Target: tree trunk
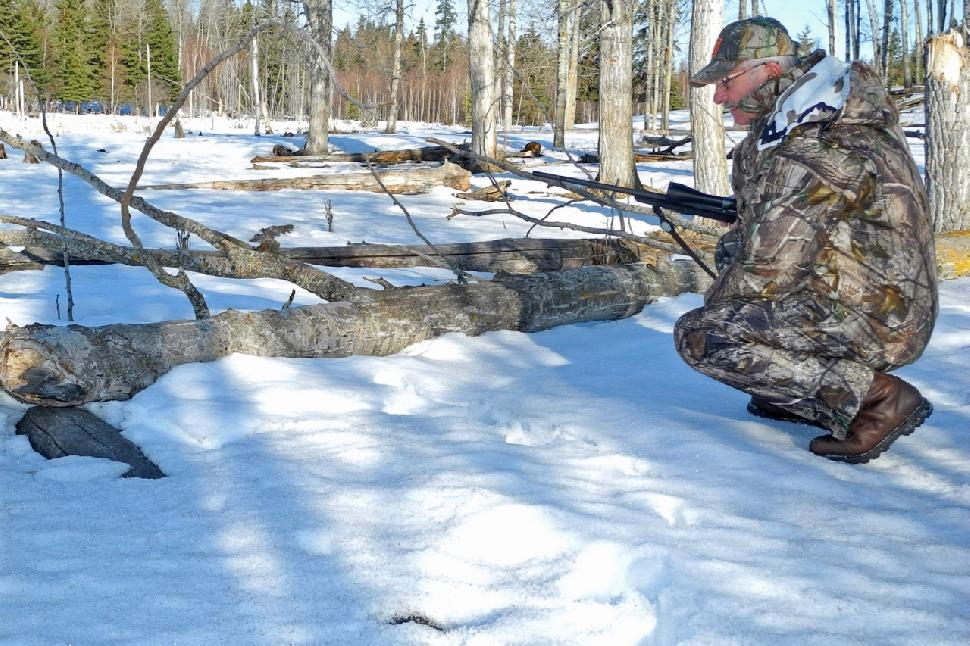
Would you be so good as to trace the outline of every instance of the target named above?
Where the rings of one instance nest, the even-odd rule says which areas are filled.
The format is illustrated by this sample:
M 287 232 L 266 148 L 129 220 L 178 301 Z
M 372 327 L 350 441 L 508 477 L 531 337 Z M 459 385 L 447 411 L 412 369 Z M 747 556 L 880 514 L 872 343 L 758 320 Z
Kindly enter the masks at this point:
M 573 32 L 571 42 L 569 70 L 569 76 L 567 88 L 566 108 L 564 122 L 564 127 L 567 131 L 575 126 L 576 114 L 576 104 L 578 92 L 578 57 L 580 37 L 580 28 L 582 12 L 582 7 L 581 5 L 576 8 L 576 17 L 575 22 L 576 28 Z
M 696 189 L 715 195 L 730 195 L 726 158 L 724 130 L 720 107 L 713 102 L 715 88 L 712 84 L 701 87 L 690 87 L 690 110 L 693 139 L 693 152 L 694 184 Z M 689 56 L 689 72 L 691 76 L 708 63 L 722 22 L 722 3 L 718 0 L 695 0 L 691 29 L 691 40 Z
M 253 164 L 264 163 L 286 163 L 319 162 L 324 163 L 345 162 L 364 163 L 370 161 L 375 164 L 392 164 L 408 162 L 428 162 L 432 161 L 441 162 L 453 156 L 455 152 L 442 146 L 427 146 L 422 148 L 408 149 L 375 151 L 370 153 L 334 153 L 320 156 L 292 155 L 255 156 L 250 160 Z
M 891 63 L 889 59 L 889 43 L 894 7 L 894 0 L 885 0 L 884 5 L 884 9 L 880 51 L 881 61 L 881 68 L 883 85 L 888 87 L 889 81 L 889 67 Z
M 468 23 L 469 75 L 471 87 L 472 117 L 472 151 L 478 155 L 496 158 L 498 115 L 500 107 L 497 102 L 495 78 L 495 49 L 491 38 L 489 0 L 468 0 Z
M 0 386 L 21 401 L 48 406 L 74 406 L 93 401 L 128 399 L 177 365 L 215 360 L 236 352 L 271 357 L 342 357 L 358 354 L 383 356 L 395 353 L 412 344 L 455 331 L 473 335 L 495 330 L 537 331 L 571 323 L 622 318 L 633 315 L 657 297 L 704 289 L 707 281 L 693 264 L 668 262 L 661 255 L 654 264 L 641 263 L 617 267 L 594 267 L 477 283 L 375 291 L 373 301 L 360 303 L 341 302 L 285 309 L 254 312 L 228 311 L 202 321 L 174 321 L 142 325 L 119 324 L 94 328 L 46 325 L 8 326 L 0 342 Z
M 174 190 L 197 189 L 265 191 L 290 190 L 352 190 L 378 192 L 388 191 L 401 194 L 415 194 L 424 193 L 442 185 L 461 190 L 468 190 L 470 173 L 457 165 L 446 161 L 439 165 L 401 169 L 374 169 L 383 184 L 383 188 L 371 172 L 347 173 L 333 173 L 311 176 L 284 178 L 266 178 L 235 180 L 222 180 L 192 183 L 182 183 L 139 186 L 138 190 Z
M 660 127 L 662 131 L 666 132 L 670 131 L 670 97 L 673 72 L 674 32 L 676 20 L 677 8 L 674 0 L 667 0 L 666 5 L 665 24 L 666 45 L 664 51 L 664 76 L 661 112 L 661 122 Z
M 957 29 L 930 39 L 927 61 L 926 94 L 926 181 L 930 210 L 933 217 L 935 231 L 952 231 L 970 228 L 970 174 L 966 173 L 970 165 L 970 59 L 965 32 Z
M 922 12 L 919 0 L 914 0 L 916 38 L 914 50 L 919 54 L 915 57 L 916 67 L 915 82 L 921 84 L 925 83 L 923 68 L 923 62 L 925 58 L 926 48 L 926 44 L 924 40 L 922 22 Z
M 390 90 L 391 96 L 391 102 L 385 132 L 389 134 L 396 132 L 397 118 L 400 102 L 400 84 L 402 72 L 402 61 L 404 14 L 404 0 L 396 0 L 395 9 L 395 24 L 391 86 Z
M 313 38 L 320 46 L 310 48 L 310 85 L 309 130 L 304 151 L 311 155 L 323 155 L 329 152 L 328 131 L 328 123 L 330 115 L 332 87 L 328 66 L 332 48 L 331 42 L 332 16 L 332 0 L 302 0 L 309 28 Z
M 926 0 L 927 12 L 927 31 L 926 36 L 928 40 L 935 32 L 934 12 L 933 7 L 933 0 Z M 920 0 L 916 0 L 917 2 Z
M 565 147 L 566 118 L 568 95 L 567 85 L 569 81 L 572 35 L 577 28 L 576 19 L 577 10 L 574 0 L 559 0 L 558 7 L 557 73 L 556 80 L 556 99 L 553 146 L 560 149 Z
M 874 0 L 866 0 L 872 37 L 873 55 L 873 66 L 881 78 L 883 78 L 882 60 L 882 54 L 880 50 L 880 31 L 879 18 L 875 7 Z
M 636 187 L 637 179 L 633 158 L 632 127 L 633 108 L 632 101 L 632 0 L 600 0 L 601 18 L 600 46 L 599 89 L 600 104 L 598 149 L 600 158 L 599 181 L 625 187 Z
M 439 256 L 457 269 L 468 271 L 501 272 L 520 274 L 576 268 L 593 265 L 626 264 L 656 255 L 657 250 L 625 240 L 524 238 L 435 245 Z M 276 253 L 290 260 L 329 267 L 393 268 L 428 267 L 429 248 L 425 245 L 388 245 L 360 243 L 331 247 L 296 247 L 280 248 Z M 63 266 L 64 239 L 41 231 L 0 231 L 0 237 L 7 245 L 26 246 L 23 252 L 15 252 L 0 246 L 0 274 L 12 271 L 43 269 L 45 265 Z M 152 255 L 160 265 L 215 276 L 232 277 L 237 268 L 219 251 L 176 251 L 146 248 L 145 253 Z M 140 266 L 133 253 L 113 255 L 99 252 L 95 249 L 68 243 L 70 265 L 98 265 L 121 264 Z
M 902 59 L 903 81 L 904 88 L 909 88 L 912 84 L 912 76 L 910 62 L 909 29 L 909 21 L 908 0 L 900 0 L 900 30 Z
M 836 27 L 837 15 L 836 0 L 827 0 L 828 36 L 829 34 L 829 55 L 836 56 Z

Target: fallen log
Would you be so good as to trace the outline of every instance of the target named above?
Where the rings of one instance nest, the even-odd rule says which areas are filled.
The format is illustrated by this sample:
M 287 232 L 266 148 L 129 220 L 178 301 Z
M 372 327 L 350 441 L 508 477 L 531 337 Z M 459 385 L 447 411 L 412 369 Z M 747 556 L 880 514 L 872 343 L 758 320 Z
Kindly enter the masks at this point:
M 396 150 L 376 151 L 364 153 L 338 153 L 314 156 L 293 154 L 287 155 L 277 155 L 274 147 L 274 154 L 270 156 L 256 156 L 251 159 L 251 163 L 284 162 L 327 162 L 331 163 L 342 162 L 351 162 L 364 163 L 368 161 L 375 164 L 393 164 L 411 162 L 440 162 L 451 159 L 454 153 L 442 146 L 431 146 L 421 148 Z
M 230 310 L 208 319 L 164 322 L 144 325 L 119 324 L 97 327 L 40 325 L 8 326 L 0 341 L 0 385 L 13 396 L 28 403 L 57 407 L 74 406 L 90 401 L 128 399 L 177 365 L 215 360 L 237 352 L 270 357 L 342 357 L 359 354 L 380 356 L 393 354 L 412 344 L 454 331 L 474 335 L 495 330 L 538 331 L 569 323 L 623 318 L 635 314 L 657 297 L 705 289 L 708 278 L 690 262 L 671 262 L 660 256 L 651 263 L 594 267 L 497 279 L 493 281 L 377 291 L 372 301 L 341 302 L 248 313 Z
M 162 184 L 139 186 L 139 190 L 179 190 L 196 189 L 262 191 L 295 190 L 340 190 L 385 192 L 370 171 L 350 173 L 336 173 L 290 178 L 266 178 L 235 180 L 222 180 L 193 183 Z M 427 192 L 438 186 L 446 186 L 459 190 L 467 190 L 470 186 L 470 173 L 457 165 L 446 161 L 438 165 L 398 169 L 375 169 L 387 190 L 399 194 L 415 194 Z
M 108 424 L 86 410 L 78 408 L 63 408 L 33 407 L 16 423 L 16 433 L 27 437 L 35 451 L 49 459 L 75 455 L 110 459 L 128 464 L 130 468 L 121 476 L 156 479 L 166 476 L 158 466 L 148 459 L 136 445 L 122 435 L 120 430 Z
M 614 239 L 556 239 L 526 238 L 435 245 L 447 263 L 465 271 L 500 272 L 521 274 L 581 267 L 590 265 L 623 264 L 639 261 L 649 250 L 631 242 Z M 290 260 L 333 267 L 401 268 L 427 266 L 428 247 L 421 245 L 386 245 L 362 243 L 335 247 L 306 247 L 280 248 L 277 253 Z M 30 269 L 42 269 L 44 265 L 63 266 L 63 240 L 40 232 L 2 232 L 0 236 L 24 242 L 35 241 L 45 246 L 27 246 L 20 254 L 4 248 L 0 251 L 0 272 Z M 239 271 L 220 251 L 197 251 L 181 252 L 152 249 L 147 251 L 164 267 L 177 267 L 210 275 L 232 277 Z M 131 254 L 98 255 L 95 249 L 85 250 L 74 248 L 76 252 L 84 251 L 85 255 L 69 255 L 70 265 L 140 264 Z

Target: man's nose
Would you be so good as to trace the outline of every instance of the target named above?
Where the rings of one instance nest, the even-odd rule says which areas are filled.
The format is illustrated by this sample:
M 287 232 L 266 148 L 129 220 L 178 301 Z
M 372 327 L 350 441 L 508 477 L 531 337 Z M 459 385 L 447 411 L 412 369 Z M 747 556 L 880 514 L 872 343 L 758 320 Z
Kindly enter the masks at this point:
M 721 104 L 725 102 L 726 96 L 726 90 L 723 88 L 721 83 L 717 83 L 715 86 L 715 92 L 713 97 L 713 101 L 717 104 Z

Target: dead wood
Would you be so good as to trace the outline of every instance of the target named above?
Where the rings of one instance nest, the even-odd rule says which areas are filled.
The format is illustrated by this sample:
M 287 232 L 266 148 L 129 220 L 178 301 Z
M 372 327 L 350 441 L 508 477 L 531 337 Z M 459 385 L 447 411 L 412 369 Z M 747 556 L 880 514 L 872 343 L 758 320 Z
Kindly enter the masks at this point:
M 88 411 L 78 408 L 59 408 L 36 407 L 29 409 L 16 425 L 16 434 L 26 435 L 33 449 L 50 460 L 71 455 L 105 458 L 128 464 L 130 468 L 121 476 L 157 479 L 165 476 L 158 466 L 148 459 L 136 445 L 122 435 L 120 430 L 106 423 Z
M 0 143 L 0 160 L 4 160 L 8 158 L 7 153 L 5 147 L 3 143 Z
M 385 192 L 371 172 L 361 173 L 333 173 L 291 178 L 268 178 L 233 180 L 225 180 L 191 183 L 163 184 L 140 186 L 139 190 L 180 190 L 195 189 L 265 191 L 290 190 L 340 190 Z M 457 165 L 445 161 L 438 165 L 376 170 L 382 182 L 391 192 L 401 194 L 414 194 L 425 193 L 439 186 L 446 186 L 460 190 L 467 190 L 470 186 L 470 173 Z
M 316 156 L 300 155 L 298 151 L 292 151 L 284 146 L 274 146 L 272 156 L 256 156 L 251 159 L 251 163 L 282 162 L 294 163 L 309 162 L 346 162 L 365 163 L 369 160 L 373 163 L 378 165 L 411 162 L 439 162 L 452 159 L 453 153 L 443 146 L 434 146 L 409 149 L 378 151 L 362 153 L 338 153 Z
M 440 244 L 436 247 L 446 262 L 464 271 L 501 272 L 520 274 L 596 265 L 637 262 L 647 252 L 646 247 L 627 240 L 519 238 L 465 243 Z M 45 265 L 63 265 L 62 250 L 66 244 L 71 250 L 70 265 L 139 264 L 132 256 L 130 248 L 118 247 L 109 253 L 81 247 L 59 237 L 36 231 L 2 231 L 0 239 L 6 243 L 26 247 L 23 252 L 16 253 L 8 249 L 0 250 L 0 272 L 28 269 L 41 269 Z M 335 247 L 299 247 L 279 249 L 278 254 L 292 261 L 335 267 L 404 268 L 427 266 L 427 247 L 422 245 L 386 245 L 362 243 Z M 153 255 L 161 266 L 182 268 L 188 271 L 226 277 L 234 277 L 236 270 L 225 256 L 217 251 L 177 251 L 150 249 L 144 251 Z
M 457 198 L 462 199 L 486 201 L 493 202 L 503 200 L 507 197 L 506 192 L 511 184 L 511 180 L 502 180 L 493 185 L 487 186 L 468 193 L 459 193 L 454 196 Z
M 40 325 L 8 326 L 0 342 L 0 383 L 6 391 L 24 402 L 57 407 L 72 406 L 87 402 L 130 398 L 174 367 L 186 363 L 212 361 L 235 352 L 274 357 L 341 357 L 359 354 L 380 356 L 393 354 L 414 343 L 455 331 L 475 335 L 494 330 L 538 331 L 570 323 L 623 318 L 635 314 L 657 297 L 705 289 L 708 280 L 690 263 L 670 262 L 663 254 L 649 263 L 595 267 L 504 278 L 463 285 L 453 284 L 376 292 L 370 301 L 332 303 L 257 312 L 228 311 L 204 320 L 172 321 L 141 325 L 120 324 L 98 327 Z

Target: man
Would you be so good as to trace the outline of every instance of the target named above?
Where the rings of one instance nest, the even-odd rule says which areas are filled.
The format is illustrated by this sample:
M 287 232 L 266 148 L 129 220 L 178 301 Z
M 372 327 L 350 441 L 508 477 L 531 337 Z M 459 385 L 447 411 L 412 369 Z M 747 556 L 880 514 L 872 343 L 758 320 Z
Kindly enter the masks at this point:
M 704 306 L 686 314 L 676 323 L 676 349 L 693 368 L 752 395 L 748 410 L 759 416 L 817 424 L 831 433 L 812 440 L 810 450 L 819 456 L 856 463 L 879 457 L 898 437 L 911 433 L 933 410 L 914 386 L 886 372 L 917 360 L 930 338 L 937 311 L 934 247 L 922 182 L 899 125 L 897 111 L 873 70 L 861 63 L 845 64 L 819 50 L 801 60 L 784 26 L 774 19 L 758 17 L 732 23 L 722 30 L 709 63 L 690 80 L 695 85 L 716 84 L 714 100 L 730 110 L 736 124 L 751 124 L 750 132 L 734 151 L 732 184 L 738 201 L 738 221 L 718 245 L 719 276 L 706 294 Z

